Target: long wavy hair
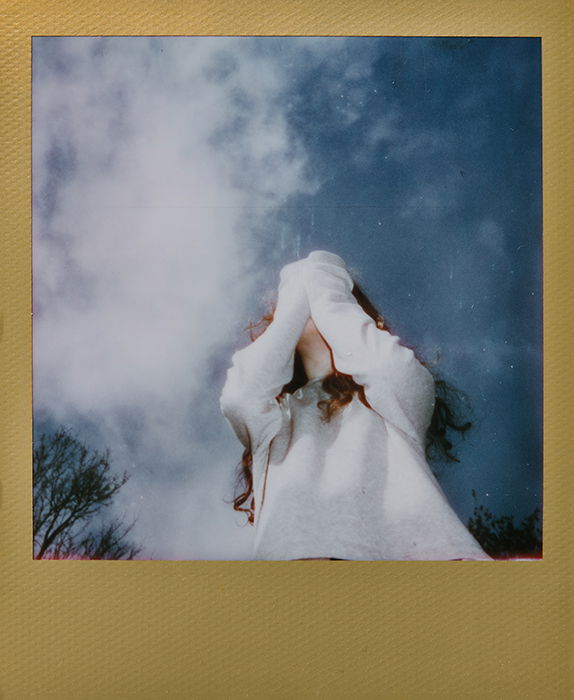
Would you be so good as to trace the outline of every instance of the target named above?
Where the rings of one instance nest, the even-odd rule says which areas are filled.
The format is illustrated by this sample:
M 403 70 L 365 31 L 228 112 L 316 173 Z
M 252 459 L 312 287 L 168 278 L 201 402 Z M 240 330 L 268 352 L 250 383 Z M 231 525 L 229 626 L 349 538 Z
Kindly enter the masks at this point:
M 417 358 L 433 375 L 435 382 L 435 406 L 426 435 L 425 448 L 426 458 L 432 463 L 445 463 L 460 462 L 453 452 L 453 439 L 465 435 L 472 425 L 470 421 L 464 419 L 464 414 L 469 405 L 466 395 L 443 378 L 423 360 Z M 364 387 L 356 383 L 351 375 L 343 374 L 335 369 L 322 379 L 322 388 L 331 396 L 317 403 L 322 412 L 322 420 L 327 423 L 338 411 L 351 402 L 355 393 L 364 405 L 371 408 L 365 394 Z M 253 492 L 252 453 L 249 447 L 244 450 L 237 476 L 236 491 L 241 491 L 233 500 L 234 510 L 248 514 L 248 523 L 253 524 L 255 507 Z M 366 314 L 372 318 L 379 329 L 391 332 L 389 325 L 358 284 L 354 282 L 352 294 Z M 294 356 L 293 378 L 283 387 L 277 399 L 288 393 L 292 393 L 306 384 L 308 380 L 300 354 L 296 349 Z M 247 328 L 251 341 L 259 337 L 273 320 L 273 310 L 255 323 L 250 323 Z

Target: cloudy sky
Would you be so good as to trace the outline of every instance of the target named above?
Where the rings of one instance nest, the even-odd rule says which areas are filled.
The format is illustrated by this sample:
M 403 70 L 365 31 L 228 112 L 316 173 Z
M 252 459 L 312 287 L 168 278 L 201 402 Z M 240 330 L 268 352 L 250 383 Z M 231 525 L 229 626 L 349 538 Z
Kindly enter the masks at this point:
M 137 520 L 132 536 L 144 545 L 142 559 L 248 559 L 253 531 L 229 505 L 241 448 L 219 411 L 218 400 L 232 352 L 249 342 L 243 328 L 267 309 L 283 265 L 318 248 L 341 254 L 402 340 L 469 396 L 475 428 L 458 450 L 461 463 L 440 472 L 441 485 L 464 522 L 474 507 L 471 491 L 496 514 L 514 514 L 518 521 L 542 503 L 541 81 L 538 38 L 120 38 L 40 38 L 33 39 L 33 175 L 34 401 L 36 434 L 64 423 L 92 448 L 110 447 L 114 466 L 132 474 L 113 507 L 119 517 Z

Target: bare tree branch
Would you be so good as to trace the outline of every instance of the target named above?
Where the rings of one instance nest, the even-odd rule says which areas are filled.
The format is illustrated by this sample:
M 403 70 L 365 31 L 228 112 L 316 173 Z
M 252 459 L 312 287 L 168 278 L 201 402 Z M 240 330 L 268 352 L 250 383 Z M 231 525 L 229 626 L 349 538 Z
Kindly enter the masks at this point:
M 112 472 L 109 449 L 103 452 L 91 451 L 63 427 L 51 435 L 42 435 L 34 449 L 33 459 L 34 503 L 34 540 L 35 558 L 62 558 L 76 556 L 91 558 L 133 558 L 141 549 L 126 539 L 134 524 L 127 526 L 117 519 L 102 525 L 99 531 L 95 531 L 94 519 L 110 506 L 115 495 L 129 479 L 128 473 L 119 474 Z

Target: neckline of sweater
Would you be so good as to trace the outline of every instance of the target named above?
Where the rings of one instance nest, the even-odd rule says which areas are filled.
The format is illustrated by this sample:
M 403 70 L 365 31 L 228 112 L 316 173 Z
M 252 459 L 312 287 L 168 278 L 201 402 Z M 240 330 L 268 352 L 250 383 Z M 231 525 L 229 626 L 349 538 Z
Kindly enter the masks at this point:
M 328 375 L 329 374 L 326 374 L 321 376 L 313 378 L 309 380 L 303 385 L 300 387 L 299 391 L 303 391 L 310 387 L 323 381 Z

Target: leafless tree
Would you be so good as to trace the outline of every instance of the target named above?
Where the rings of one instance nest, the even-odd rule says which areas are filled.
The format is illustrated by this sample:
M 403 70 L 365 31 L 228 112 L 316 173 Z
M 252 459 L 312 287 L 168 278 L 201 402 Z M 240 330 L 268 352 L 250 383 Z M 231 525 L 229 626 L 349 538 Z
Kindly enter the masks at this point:
M 102 517 L 116 494 L 129 479 L 128 473 L 116 474 L 111 470 L 109 449 L 103 452 L 91 451 L 65 428 L 60 428 L 55 433 L 42 435 L 33 450 L 33 473 L 34 495 L 33 513 L 34 527 L 34 558 L 39 559 L 46 558 L 133 559 L 142 549 L 126 538 L 134 524 L 127 525 L 116 519 L 107 520 Z

